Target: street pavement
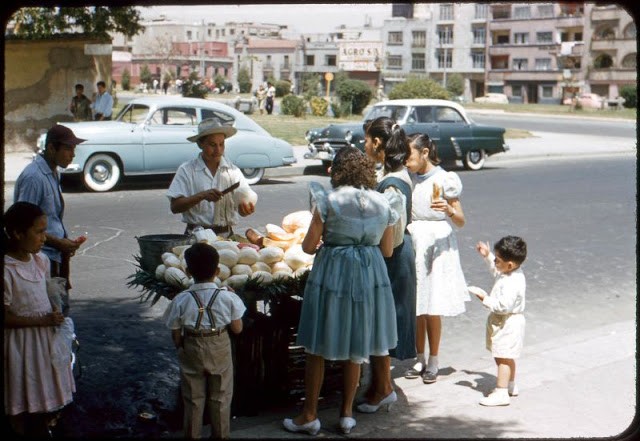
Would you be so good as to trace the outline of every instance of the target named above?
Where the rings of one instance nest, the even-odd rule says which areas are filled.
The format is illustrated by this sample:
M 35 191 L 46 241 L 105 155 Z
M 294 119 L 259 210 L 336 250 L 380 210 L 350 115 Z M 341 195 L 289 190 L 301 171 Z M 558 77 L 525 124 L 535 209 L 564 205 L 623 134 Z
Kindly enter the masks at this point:
M 420 379 L 408 380 L 401 375 L 411 364 L 410 360 L 403 362 L 394 361 L 392 375 L 398 400 L 388 413 L 382 409 L 375 414 L 354 414 L 358 424 L 350 435 L 342 435 L 337 428 L 339 404 L 336 397 L 321 400 L 319 416 L 323 426 L 318 438 L 360 438 L 364 439 L 419 438 L 439 439 L 615 437 L 626 440 L 639 439 L 638 421 L 634 419 L 637 406 L 637 348 L 636 321 L 623 321 L 571 334 L 524 348 L 522 356 L 517 363 L 517 381 L 521 395 L 512 398 L 510 406 L 489 408 L 478 405 L 478 401 L 495 387 L 495 366 L 489 353 L 479 359 L 471 359 L 463 365 L 452 365 L 445 359 L 441 360 L 441 374 L 435 384 L 425 385 Z M 486 166 L 517 160 L 622 154 L 631 157 L 636 154 L 636 140 L 603 136 L 564 135 L 553 133 L 533 132 L 533 137 L 506 140 L 512 150 L 488 159 Z M 282 418 L 296 416 L 302 405 L 284 408 L 268 409 L 253 417 L 237 417 L 232 420 L 231 439 L 276 439 L 307 438 L 309 435 L 288 433 L 282 429 Z M 4 156 L 5 193 L 33 156 L 29 153 L 9 153 Z M 298 161 L 294 166 L 268 169 L 267 177 L 302 175 L 306 167 L 320 167 L 320 161 L 304 159 L 305 146 L 295 146 L 294 150 Z M 369 371 L 366 365 L 363 385 L 359 390 L 360 396 L 369 377 Z M 164 433 L 162 437 L 180 437 L 181 433 Z M 633 431 L 620 435 L 631 426 Z

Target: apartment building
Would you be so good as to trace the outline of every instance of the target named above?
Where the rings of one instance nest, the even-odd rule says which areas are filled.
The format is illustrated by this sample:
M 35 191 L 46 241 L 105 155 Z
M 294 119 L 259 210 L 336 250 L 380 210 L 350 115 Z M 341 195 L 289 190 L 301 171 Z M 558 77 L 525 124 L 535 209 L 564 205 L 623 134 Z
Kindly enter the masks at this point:
M 383 23 L 383 39 L 385 55 L 383 70 L 384 87 L 387 92 L 396 84 L 405 80 L 409 75 L 426 76 L 446 84 L 448 75 L 455 73 L 463 75 L 465 87 L 464 96 L 467 101 L 485 93 L 485 68 L 487 37 L 487 23 L 489 4 L 481 3 L 423 3 L 395 5 L 392 9 L 392 18 Z
M 235 57 L 234 61 L 235 73 L 233 80 L 237 83 L 237 72 L 241 69 L 246 69 L 249 73 L 252 80 L 252 90 L 256 90 L 260 84 L 264 83 L 270 78 L 277 80 L 293 81 L 294 77 L 293 72 L 294 72 L 293 65 L 299 43 L 297 40 L 281 39 L 244 38 L 235 43 L 234 53 Z
M 592 3 L 493 3 L 491 7 L 491 19 L 489 23 L 489 62 L 487 76 L 488 92 L 506 93 L 510 102 L 559 104 L 566 98 L 580 92 L 593 92 L 611 99 L 617 98 L 620 85 L 636 83 L 636 54 L 635 25 L 630 15 L 618 5 L 596 5 Z

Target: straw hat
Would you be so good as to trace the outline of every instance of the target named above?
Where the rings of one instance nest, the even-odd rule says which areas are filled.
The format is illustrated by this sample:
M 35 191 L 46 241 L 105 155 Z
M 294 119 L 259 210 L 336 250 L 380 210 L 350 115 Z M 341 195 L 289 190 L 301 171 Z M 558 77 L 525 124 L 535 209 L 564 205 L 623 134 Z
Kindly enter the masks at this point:
M 233 127 L 221 124 L 217 118 L 213 118 L 202 120 L 198 126 L 198 133 L 186 139 L 192 142 L 197 142 L 201 138 L 214 134 L 221 133 L 225 135 L 225 139 L 233 135 L 238 131 Z

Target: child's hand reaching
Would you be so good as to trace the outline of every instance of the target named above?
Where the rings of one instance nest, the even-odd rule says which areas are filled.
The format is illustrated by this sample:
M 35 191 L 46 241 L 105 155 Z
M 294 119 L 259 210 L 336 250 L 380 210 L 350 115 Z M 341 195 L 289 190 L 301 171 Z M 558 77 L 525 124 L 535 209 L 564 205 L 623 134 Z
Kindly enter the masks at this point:
M 468 286 L 467 288 L 469 292 L 475 295 L 478 299 L 482 301 L 487 295 L 486 291 L 483 290 L 483 289 L 476 286 Z
M 476 245 L 476 249 L 480 255 L 481 254 L 484 258 L 488 256 L 490 251 L 489 243 L 487 242 L 481 242 L 479 241 Z

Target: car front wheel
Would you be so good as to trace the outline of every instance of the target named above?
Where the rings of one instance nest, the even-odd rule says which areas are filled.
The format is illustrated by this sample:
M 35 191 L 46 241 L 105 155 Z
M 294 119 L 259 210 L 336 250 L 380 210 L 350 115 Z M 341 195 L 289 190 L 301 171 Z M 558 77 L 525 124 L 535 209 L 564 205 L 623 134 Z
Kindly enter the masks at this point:
M 92 191 L 101 192 L 109 191 L 117 185 L 120 180 L 121 174 L 120 166 L 114 157 L 106 154 L 97 154 L 90 157 L 84 166 L 83 177 L 85 187 Z
M 249 185 L 253 185 L 259 182 L 263 177 L 265 172 L 265 168 L 242 168 L 241 170 L 246 180 Z
M 463 163 L 465 168 L 469 170 L 480 170 L 483 166 L 485 162 L 486 158 L 486 154 L 484 150 L 471 150 L 466 153 L 463 159 Z

